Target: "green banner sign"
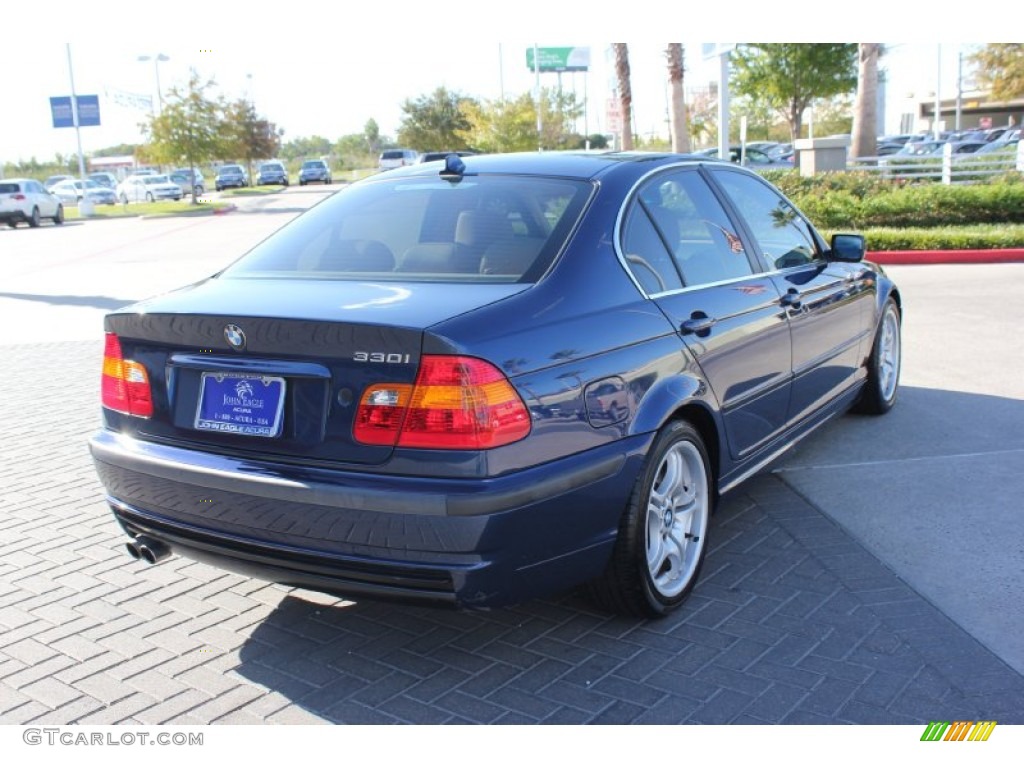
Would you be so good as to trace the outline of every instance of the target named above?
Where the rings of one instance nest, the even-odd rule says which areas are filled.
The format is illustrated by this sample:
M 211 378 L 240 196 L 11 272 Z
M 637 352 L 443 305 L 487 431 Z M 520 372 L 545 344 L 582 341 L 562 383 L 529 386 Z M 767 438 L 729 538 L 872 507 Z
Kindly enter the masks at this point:
M 588 71 L 590 60 L 590 49 L 586 47 L 550 47 L 536 49 L 539 62 L 539 72 L 565 72 Z M 534 59 L 535 55 L 535 48 L 528 48 L 526 57 L 528 69 L 532 71 L 536 71 Z

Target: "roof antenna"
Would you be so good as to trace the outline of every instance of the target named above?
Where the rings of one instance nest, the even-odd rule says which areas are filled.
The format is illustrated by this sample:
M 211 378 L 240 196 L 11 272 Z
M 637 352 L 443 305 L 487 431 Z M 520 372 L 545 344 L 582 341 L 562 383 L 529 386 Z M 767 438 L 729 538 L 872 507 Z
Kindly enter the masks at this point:
M 444 166 L 440 173 L 441 177 L 456 177 L 460 179 L 463 175 L 466 167 L 464 162 L 460 156 L 452 152 L 445 157 Z

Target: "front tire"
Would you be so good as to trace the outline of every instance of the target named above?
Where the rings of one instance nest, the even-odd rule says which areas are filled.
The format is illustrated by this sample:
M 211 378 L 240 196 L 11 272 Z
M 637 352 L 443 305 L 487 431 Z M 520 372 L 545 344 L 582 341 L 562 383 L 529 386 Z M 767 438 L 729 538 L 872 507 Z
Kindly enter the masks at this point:
M 684 602 L 696 583 L 705 557 L 708 523 L 713 508 L 714 494 L 711 467 L 704 441 L 692 425 L 684 421 L 675 421 L 667 425 L 656 438 L 637 481 L 620 525 L 618 537 L 606 572 L 589 585 L 590 595 L 599 605 L 615 613 L 654 618 L 666 615 Z
M 150 203 L 151 203 L 155 202 L 154 195 L 151 193 L 147 193 L 146 196 L 146 201 Z
M 56 213 L 52 220 L 55 225 L 59 225 L 63 224 L 64 220 L 64 210 L 62 205 L 58 205 Z
M 853 409 L 857 412 L 873 415 L 881 415 L 887 413 L 894 405 L 898 396 L 901 365 L 901 320 L 899 310 L 894 299 L 889 298 L 884 308 L 868 363 L 868 376 L 860 397 Z

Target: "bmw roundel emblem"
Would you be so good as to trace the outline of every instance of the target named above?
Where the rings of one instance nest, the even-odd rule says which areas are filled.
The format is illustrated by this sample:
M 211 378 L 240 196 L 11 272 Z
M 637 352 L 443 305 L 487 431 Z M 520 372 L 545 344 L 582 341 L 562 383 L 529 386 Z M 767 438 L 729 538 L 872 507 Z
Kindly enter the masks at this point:
M 232 348 L 238 351 L 244 350 L 246 345 L 246 338 L 244 333 L 240 327 L 234 324 L 228 324 L 224 329 L 224 334 L 225 338 Z

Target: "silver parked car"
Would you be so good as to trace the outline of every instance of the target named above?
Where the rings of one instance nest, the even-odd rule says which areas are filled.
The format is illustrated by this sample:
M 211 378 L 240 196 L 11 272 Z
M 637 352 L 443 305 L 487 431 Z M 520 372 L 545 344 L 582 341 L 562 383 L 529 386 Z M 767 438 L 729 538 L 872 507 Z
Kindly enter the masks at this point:
M 51 190 L 51 194 L 59 198 L 62 204 L 69 206 L 77 206 L 85 196 L 94 204 L 101 205 L 114 205 L 118 202 L 114 190 L 87 179 L 86 181 L 76 180 L 67 180 L 57 183 Z
M 206 182 L 205 178 L 199 169 L 182 168 L 172 171 L 169 175 L 170 180 L 180 187 L 183 195 L 191 195 L 194 187 L 195 195 L 204 195 L 206 188 Z M 189 179 L 190 173 L 192 177 L 192 183 L 190 186 Z
M 31 227 L 38 227 L 44 217 L 50 219 L 56 224 L 62 224 L 64 220 L 63 206 L 58 198 L 49 193 L 39 181 L 32 179 L 15 178 L 11 179 L 0 179 L 0 222 L 5 222 L 10 228 L 15 228 L 19 222 L 26 222 Z

